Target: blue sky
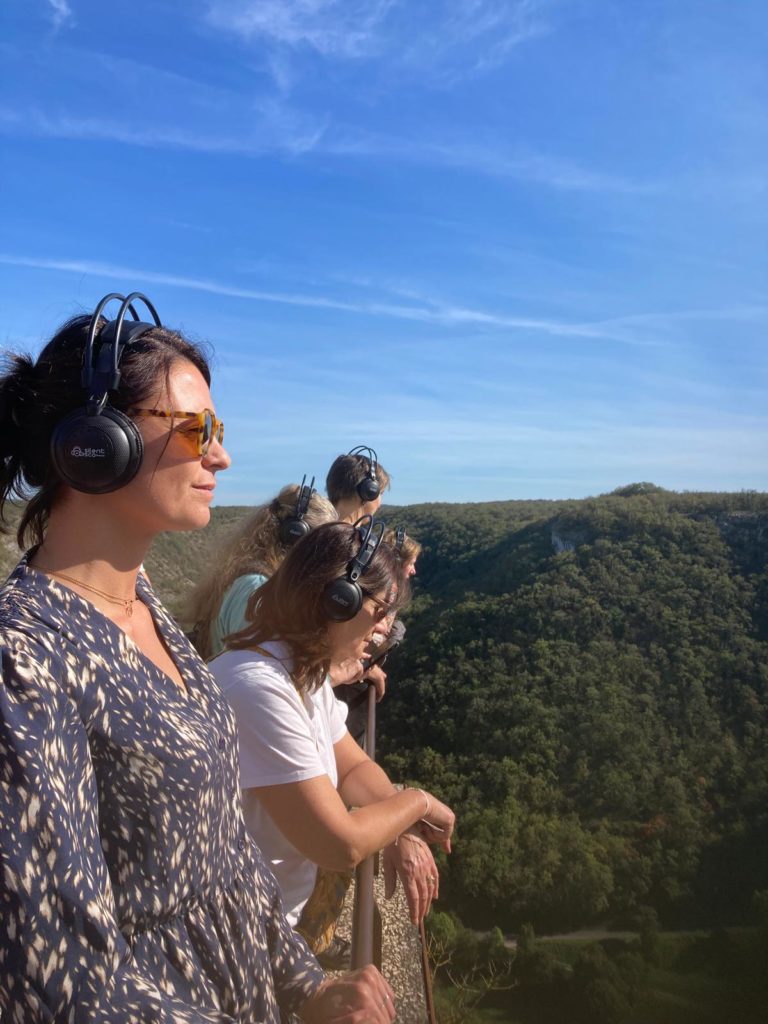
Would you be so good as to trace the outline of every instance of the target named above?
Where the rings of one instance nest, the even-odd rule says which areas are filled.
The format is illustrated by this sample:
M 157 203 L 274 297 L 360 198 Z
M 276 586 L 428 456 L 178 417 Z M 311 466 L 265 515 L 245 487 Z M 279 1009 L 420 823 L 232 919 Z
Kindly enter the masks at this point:
M 323 477 L 332 457 L 358 443 L 372 444 L 393 476 L 392 502 L 584 496 L 642 479 L 675 489 L 768 489 L 767 193 L 768 119 L 768 5 L 758 0 L 189 0 L 4 0 L 0 121 L 0 345 L 37 349 L 60 321 L 112 290 L 145 289 L 167 323 L 213 343 L 216 354 L 214 393 L 234 462 L 216 492 L 222 504 L 260 501 L 305 472 Z

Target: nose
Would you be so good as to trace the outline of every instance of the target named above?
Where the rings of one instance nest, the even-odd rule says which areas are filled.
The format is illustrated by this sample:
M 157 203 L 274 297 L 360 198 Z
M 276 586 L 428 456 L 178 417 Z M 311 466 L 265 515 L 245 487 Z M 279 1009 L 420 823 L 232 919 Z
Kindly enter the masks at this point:
M 204 466 L 214 472 L 227 469 L 231 464 L 231 457 L 220 441 L 214 437 L 212 440 L 207 452 L 203 457 L 202 461 Z

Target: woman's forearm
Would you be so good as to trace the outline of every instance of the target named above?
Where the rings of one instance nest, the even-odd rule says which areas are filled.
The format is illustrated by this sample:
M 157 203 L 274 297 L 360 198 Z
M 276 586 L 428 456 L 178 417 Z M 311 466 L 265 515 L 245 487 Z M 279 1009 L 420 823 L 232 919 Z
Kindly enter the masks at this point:
M 423 816 L 426 805 L 425 796 L 419 790 L 405 789 L 392 792 L 389 797 L 357 807 L 349 813 L 349 826 L 354 853 L 352 858 L 355 864 L 387 846 Z
M 256 792 L 265 809 L 281 832 L 304 856 L 325 868 L 333 870 L 351 870 L 364 858 L 385 847 L 424 815 L 428 798 L 418 790 L 408 789 L 397 792 L 387 783 L 387 794 L 351 812 L 327 775 L 301 782 L 257 788 Z
M 373 761 L 367 758 L 351 767 L 345 776 L 339 780 L 338 789 L 344 800 L 349 805 L 359 807 L 389 798 L 397 791 L 381 767 Z

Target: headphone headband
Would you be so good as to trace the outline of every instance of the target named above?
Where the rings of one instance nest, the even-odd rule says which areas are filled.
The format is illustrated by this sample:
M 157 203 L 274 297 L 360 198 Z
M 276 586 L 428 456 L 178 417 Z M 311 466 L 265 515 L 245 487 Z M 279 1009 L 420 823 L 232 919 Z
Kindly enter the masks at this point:
M 154 306 L 146 296 L 139 292 L 132 292 L 127 297 L 117 293 L 110 293 L 99 301 L 95 309 L 89 325 L 81 376 L 81 383 L 87 394 L 86 407 L 89 415 L 99 415 L 106 404 L 108 393 L 118 387 L 120 379 L 119 362 L 125 347 L 155 326 L 163 326 Z M 99 334 L 96 359 L 94 363 L 94 345 L 96 341 L 96 333 L 102 311 L 112 300 L 122 300 L 116 320 L 106 323 Z M 142 302 L 151 314 L 154 323 L 141 322 L 133 304 L 135 300 Z M 123 324 L 129 310 L 134 321 L 124 331 Z
M 364 503 L 373 501 L 380 496 L 381 487 L 377 478 L 378 460 L 376 451 L 368 446 L 361 445 L 354 448 L 347 454 L 351 456 L 359 456 L 366 459 L 368 463 L 368 469 L 365 477 L 359 481 L 356 487 L 357 494 Z
M 367 515 L 360 518 L 354 525 L 361 538 L 361 549 L 349 565 L 347 572 L 347 579 L 351 582 L 356 582 L 365 572 L 369 566 L 372 559 L 382 540 L 385 528 L 383 520 L 374 521 L 373 516 Z
M 378 466 L 378 460 L 376 451 L 368 446 L 360 445 L 355 447 L 348 452 L 349 455 L 361 455 L 366 458 L 369 464 L 369 472 L 375 477 L 376 470 Z
M 296 518 L 301 519 L 306 515 L 312 496 L 315 492 L 314 486 L 315 480 L 314 474 L 312 477 L 309 485 L 306 487 L 306 474 L 304 474 L 297 498 L 295 513 Z
M 374 521 L 372 516 L 366 515 L 354 523 L 354 529 L 360 540 L 360 549 L 348 564 L 344 575 L 332 581 L 325 587 L 322 598 L 323 611 L 331 621 L 340 622 L 351 620 L 360 611 L 363 601 L 363 590 L 359 581 L 361 576 L 367 571 L 383 537 L 385 526 L 384 521 Z
M 283 544 L 290 546 L 310 532 L 311 528 L 304 518 L 308 510 L 311 499 L 315 492 L 314 486 L 315 480 L 314 475 L 307 487 L 306 482 L 306 473 L 300 485 L 294 512 L 280 523 L 280 539 Z M 279 511 L 279 505 L 276 498 L 275 503 L 278 507 L 274 510 Z

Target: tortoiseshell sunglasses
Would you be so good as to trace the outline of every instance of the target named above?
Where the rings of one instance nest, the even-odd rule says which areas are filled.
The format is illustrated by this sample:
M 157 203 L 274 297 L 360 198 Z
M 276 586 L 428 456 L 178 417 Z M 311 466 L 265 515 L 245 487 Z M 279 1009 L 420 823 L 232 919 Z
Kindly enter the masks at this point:
M 198 457 L 206 455 L 214 438 L 219 444 L 223 444 L 224 432 L 224 424 L 207 408 L 199 412 L 134 407 L 126 411 L 128 415 L 147 415 L 164 418 L 177 419 L 192 419 L 196 421 L 195 425 L 186 428 L 179 432 L 188 434 L 195 433 L 197 439 L 196 448 Z

